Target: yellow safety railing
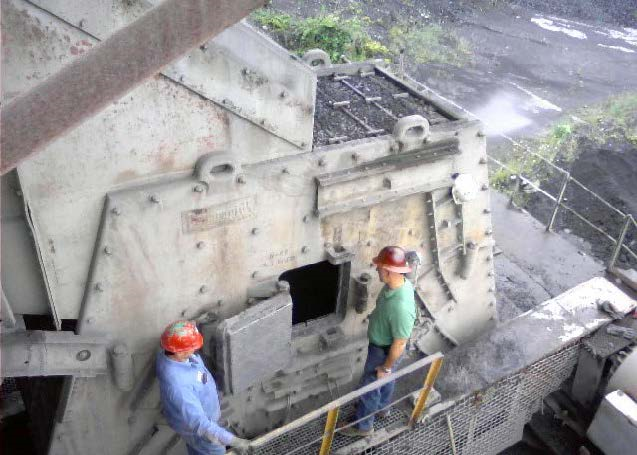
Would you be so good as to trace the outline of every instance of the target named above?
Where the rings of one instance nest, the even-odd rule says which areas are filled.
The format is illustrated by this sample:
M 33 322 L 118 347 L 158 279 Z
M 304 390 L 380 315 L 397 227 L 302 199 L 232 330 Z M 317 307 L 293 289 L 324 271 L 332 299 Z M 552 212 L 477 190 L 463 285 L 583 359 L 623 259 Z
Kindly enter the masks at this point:
M 428 397 L 442 366 L 443 358 L 442 353 L 436 353 L 415 362 L 385 377 L 347 394 L 277 429 L 254 440 L 250 445 L 253 450 L 266 446 L 270 442 L 288 433 L 314 421 L 326 413 L 327 417 L 322 436 L 300 447 L 295 447 L 290 453 L 300 452 L 304 448 L 320 443 L 319 455 L 329 455 L 335 434 L 343 428 L 353 425 L 359 422 L 352 422 L 336 430 L 340 408 L 365 394 L 429 365 L 429 368 L 412 413 L 407 423 L 403 429 L 407 430 L 415 425 L 419 420 L 424 410 Z M 394 401 L 385 408 L 379 410 L 369 416 L 365 416 L 362 420 L 380 412 L 409 397 L 418 390 L 412 390 L 411 392 Z

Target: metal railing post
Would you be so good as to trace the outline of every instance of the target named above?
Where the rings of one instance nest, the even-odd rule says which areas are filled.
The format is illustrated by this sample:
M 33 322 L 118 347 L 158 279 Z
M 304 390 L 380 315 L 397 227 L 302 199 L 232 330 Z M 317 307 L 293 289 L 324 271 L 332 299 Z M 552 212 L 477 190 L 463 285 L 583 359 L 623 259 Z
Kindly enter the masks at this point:
M 424 382 L 423 388 L 422 388 L 415 406 L 409 421 L 409 426 L 413 426 L 419 419 L 425 407 L 426 401 L 442 365 L 442 358 L 435 359 L 430 367 Z
M 550 220 L 546 228 L 546 232 L 551 232 L 553 227 L 554 222 L 562 202 L 566 188 L 570 180 L 570 173 L 566 171 L 563 182 L 552 213 Z
M 624 222 L 618 239 L 608 264 L 607 268 L 609 271 L 613 269 L 620 253 L 626 235 L 629 227 L 633 222 L 633 218 L 631 214 L 626 214 L 624 217 Z
M 339 407 L 336 407 L 328 411 L 326 423 L 322 441 L 319 453 L 319 455 L 328 455 L 330 452 L 335 430 L 336 425 L 338 418 L 339 411 Z

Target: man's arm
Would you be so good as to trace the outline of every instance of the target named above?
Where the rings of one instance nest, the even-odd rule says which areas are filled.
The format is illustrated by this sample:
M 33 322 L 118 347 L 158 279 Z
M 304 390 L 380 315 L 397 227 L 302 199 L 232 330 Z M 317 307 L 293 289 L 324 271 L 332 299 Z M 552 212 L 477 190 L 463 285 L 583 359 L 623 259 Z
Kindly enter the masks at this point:
M 395 338 L 392 343 L 390 347 L 389 352 L 385 361 L 384 364 L 377 368 L 377 378 L 379 379 L 389 374 L 391 374 L 383 370 L 391 370 L 394 364 L 402 354 L 404 352 L 406 344 L 408 340 L 407 338 Z
M 199 400 L 186 387 L 171 387 L 166 394 L 166 401 L 163 403 L 165 410 L 175 417 L 178 417 L 182 422 L 192 433 L 209 440 L 216 440 L 223 445 L 231 445 L 236 436 L 208 419 Z

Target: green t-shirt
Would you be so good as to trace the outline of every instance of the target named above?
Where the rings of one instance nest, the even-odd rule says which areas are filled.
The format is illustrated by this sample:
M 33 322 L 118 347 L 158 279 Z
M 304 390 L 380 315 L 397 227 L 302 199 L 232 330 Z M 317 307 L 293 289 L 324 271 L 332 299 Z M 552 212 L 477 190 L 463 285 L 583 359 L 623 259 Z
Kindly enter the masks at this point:
M 369 318 L 368 335 L 369 341 L 373 344 L 380 346 L 390 346 L 395 338 L 407 339 L 410 337 L 416 317 L 416 307 L 414 297 L 414 290 L 413 286 L 409 280 L 405 279 L 405 283 L 401 287 L 394 289 L 390 289 L 386 284 L 379 294 L 376 302 L 376 306 Z

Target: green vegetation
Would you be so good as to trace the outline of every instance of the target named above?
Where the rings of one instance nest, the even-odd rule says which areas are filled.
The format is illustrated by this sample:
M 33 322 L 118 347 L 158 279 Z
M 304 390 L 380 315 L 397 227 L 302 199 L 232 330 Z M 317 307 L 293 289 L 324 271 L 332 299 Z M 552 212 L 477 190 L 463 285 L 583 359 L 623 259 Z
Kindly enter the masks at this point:
M 393 53 L 397 54 L 404 50 L 405 54 L 418 64 L 431 63 L 443 63 L 458 66 L 465 64 L 470 60 L 471 52 L 469 44 L 463 39 L 437 25 L 407 25 L 403 24 L 392 27 L 389 32 L 390 48 Z
M 348 60 L 359 61 L 374 58 L 393 58 L 396 62 L 399 54 L 403 53 L 415 64 L 432 63 L 441 63 L 460 66 L 471 60 L 470 46 L 465 40 L 438 25 L 404 24 L 393 25 L 388 31 L 388 46 L 370 37 L 368 30 L 372 25 L 383 27 L 382 21 L 373 23 L 371 19 L 363 15 L 363 9 L 359 3 L 352 3 L 343 13 L 346 18 L 337 13 L 329 13 L 323 12 L 317 16 L 302 19 L 268 8 L 261 9 L 252 14 L 252 20 L 273 35 L 275 39 L 287 48 L 300 55 L 310 49 L 319 48 L 327 52 L 333 61 L 338 62 L 343 54 Z
M 615 144 L 628 142 L 637 147 L 637 93 L 633 92 L 615 96 L 600 104 L 580 109 L 574 115 L 566 117 L 552 126 L 544 136 L 525 141 L 522 145 L 560 167 L 567 169 L 578 157 L 583 144 Z M 516 147 L 507 156 L 505 164 L 512 171 L 493 166 L 490 177 L 491 183 L 494 187 L 504 190 L 508 188 L 512 175 L 520 174 L 534 181 L 543 182 L 555 177 L 555 171 L 538 157 L 531 157 L 524 159 L 525 154 L 522 148 Z
M 356 17 L 344 19 L 337 14 L 322 14 L 318 16 L 304 19 L 296 19 L 289 15 L 269 9 L 262 9 L 254 12 L 251 19 L 274 34 L 276 39 L 294 52 L 300 55 L 310 49 L 319 48 L 327 52 L 333 61 L 339 61 L 342 55 L 351 60 L 358 61 L 385 56 L 390 52 L 384 45 L 370 37 L 366 30 L 369 20 L 368 18 L 360 19 Z

